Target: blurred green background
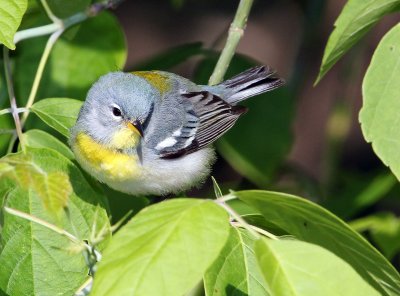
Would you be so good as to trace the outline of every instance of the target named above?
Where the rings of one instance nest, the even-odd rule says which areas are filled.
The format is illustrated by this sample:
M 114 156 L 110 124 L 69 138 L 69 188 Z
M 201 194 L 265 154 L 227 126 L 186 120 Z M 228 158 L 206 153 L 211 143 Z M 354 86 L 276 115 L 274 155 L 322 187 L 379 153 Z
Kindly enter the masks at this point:
M 335 20 L 346 2 L 342 0 L 305 0 L 301 1 L 279 0 L 259 0 L 254 3 L 244 35 L 226 78 L 257 64 L 271 65 L 288 83 L 283 89 L 253 98 L 245 103 L 250 110 L 216 146 L 220 155 L 212 173 L 225 193 L 230 189 L 260 189 L 277 190 L 302 196 L 319 203 L 350 223 L 356 229 L 362 233 L 399 269 L 400 263 L 400 220 L 396 217 L 400 212 L 398 181 L 376 156 L 363 138 L 358 120 L 358 113 L 361 107 L 361 83 L 373 52 L 382 36 L 399 20 L 399 14 L 387 16 L 327 74 L 317 86 L 313 87 L 319 68 L 325 46 Z M 121 69 L 126 58 L 125 71 L 161 69 L 174 72 L 200 83 L 206 84 L 225 41 L 226 33 L 237 7 L 237 1 L 173 0 L 169 1 L 151 0 L 127 1 L 109 13 L 105 13 L 67 31 L 57 43 L 50 57 L 39 90 L 38 99 L 53 97 L 68 97 L 83 100 L 91 83 L 106 72 Z M 12 55 L 17 96 L 21 103 L 25 102 L 47 37 L 22 41 Z M 131 208 L 141 209 L 148 200 L 127 197 L 108 190 L 113 218 L 117 219 Z M 35 1 L 31 1 L 21 29 L 50 23 Z M 189 196 L 210 197 L 214 196 L 211 178 L 201 188 L 185 193 Z M 29 119 L 27 126 L 50 130 L 33 115 Z M 4 154 L 10 136 L 0 135 L 0 151 Z M 0 103 L 2 108 L 8 104 L 5 88 L 0 86 Z M 13 127 L 10 117 L 1 116 L 0 121 L 1 128 Z M 53 9 L 61 17 L 67 17 L 76 11 Z M 80 1 L 85 6 L 90 1 Z

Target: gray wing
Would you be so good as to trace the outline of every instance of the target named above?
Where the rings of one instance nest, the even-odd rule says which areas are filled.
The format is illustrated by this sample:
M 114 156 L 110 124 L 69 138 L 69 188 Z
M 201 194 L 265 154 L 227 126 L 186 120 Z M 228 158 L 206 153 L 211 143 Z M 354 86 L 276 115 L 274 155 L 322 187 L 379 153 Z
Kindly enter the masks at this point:
M 184 108 L 183 114 L 184 118 L 180 125 L 174 130 L 170 132 L 156 143 L 155 148 L 161 158 L 175 158 L 190 153 L 194 152 L 210 144 L 223 135 L 229 129 L 233 126 L 236 121 L 247 109 L 241 106 L 233 106 L 228 103 L 216 95 L 206 91 L 192 92 L 182 93 L 180 101 Z

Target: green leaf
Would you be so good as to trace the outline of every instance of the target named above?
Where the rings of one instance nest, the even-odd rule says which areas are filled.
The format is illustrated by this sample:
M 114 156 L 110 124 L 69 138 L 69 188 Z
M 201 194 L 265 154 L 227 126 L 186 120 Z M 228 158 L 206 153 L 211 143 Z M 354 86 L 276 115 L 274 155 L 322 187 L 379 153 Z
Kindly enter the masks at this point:
M 15 49 L 14 36 L 17 30 L 20 25 L 22 18 L 27 8 L 27 0 L 0 0 L 0 42 L 6 46 L 10 49 Z
M 393 266 L 388 262 L 386 258 L 382 255 L 363 238 L 340 219 L 321 207 L 305 199 L 282 193 L 263 191 L 243 191 L 235 193 L 241 200 L 250 205 L 262 213 L 265 219 L 284 230 L 289 234 L 301 240 L 322 246 L 347 262 L 370 284 L 376 289 L 384 295 L 400 295 L 400 276 Z
M 49 99 L 44 99 L 34 104 L 30 109 L 47 124 L 51 127 L 55 129 L 65 136 L 69 138 L 69 130 L 75 123 L 82 105 L 82 102 L 77 100 L 65 98 L 47 98 Z
M 104 12 L 94 18 L 90 18 L 81 24 L 66 31 L 55 44 L 45 68 L 37 96 L 38 99 L 56 97 L 69 97 L 83 100 L 86 96 L 88 89 L 100 76 L 112 71 L 117 71 L 123 68 L 127 53 L 124 34 L 120 25 L 115 17 L 108 12 Z M 47 37 L 24 40 L 19 47 L 19 54 L 16 60 L 15 76 L 17 97 L 22 98 L 28 97 L 37 68 Z
M 367 295 L 371 296 L 380 294 L 364 281 L 354 270 L 350 265 L 335 255 L 325 249 L 313 244 L 292 240 L 270 240 L 263 238 L 256 242 L 256 255 L 258 259 L 266 281 L 271 290 L 271 295 L 301 296 L 318 295 L 330 296 L 345 295 L 360 296 Z
M 292 124 L 293 106 L 294 102 L 287 88 L 284 88 L 256 96 L 240 104 L 249 107 L 249 112 L 240 118 L 233 128 L 216 143 L 217 149 L 228 163 L 241 174 L 260 187 L 264 187 L 268 185 L 274 172 L 284 159 L 286 155 L 289 151 L 292 140 Z M 233 60 L 228 71 L 227 78 L 239 73 L 255 65 L 255 63 L 243 56 L 236 55 Z M 201 83 L 206 83 L 211 74 L 216 62 L 216 58 L 211 58 L 203 61 L 197 70 L 196 80 Z
M 391 260 L 400 250 L 400 220 L 392 213 L 378 213 L 378 214 L 365 217 L 353 221 L 349 224 L 358 232 L 362 232 L 369 231 L 369 236 L 372 240 L 388 259 Z
M 319 74 L 316 83 L 318 83 L 334 64 L 357 42 L 385 15 L 400 9 L 400 0 L 349 0 L 343 9 L 335 24 L 335 28 L 330 36 L 326 46 Z
M 166 51 L 155 56 L 146 61 L 134 66 L 131 71 L 150 70 L 169 70 L 173 67 L 182 63 L 194 56 L 205 54 L 207 50 L 205 50 L 200 42 L 186 44 L 171 48 Z
M 232 227 L 227 241 L 218 258 L 204 276 L 204 284 L 207 296 L 215 296 L 224 295 L 228 296 L 253 295 L 270 295 L 269 289 L 264 279 L 256 260 L 254 249 L 256 239 L 245 230 Z
M 61 0 L 47 0 L 50 9 L 53 13 L 55 15 L 60 18 L 66 18 L 78 12 L 84 11 L 88 6 L 90 4 L 91 0 L 67 0 L 69 1 Z
M 60 213 L 66 206 L 69 198 L 72 193 L 72 187 L 68 179 L 68 174 L 58 171 L 52 171 L 48 172 L 37 166 L 33 160 L 31 155 L 21 154 L 11 154 L 0 160 L 0 163 L 3 167 L 1 177 L 7 177 L 13 179 L 22 188 L 26 190 L 31 189 L 41 199 L 46 210 L 53 214 L 60 215 Z
M 363 134 L 367 142 L 371 142 L 375 152 L 385 165 L 389 166 L 396 177 L 400 180 L 400 157 L 398 151 L 400 148 L 400 125 L 398 119 L 398 108 L 400 108 L 400 37 L 400 23 L 389 31 L 383 38 L 375 52 L 363 82 L 363 105 L 359 117 L 361 124 Z
M 181 198 L 167 201 L 149 207 L 143 210 L 115 235 L 111 243 L 104 253 L 97 272 L 92 293 L 99 296 L 112 294 L 119 295 L 157 295 L 180 296 L 187 292 L 199 282 L 205 272 L 217 257 L 224 245 L 229 233 L 229 222 L 227 213 L 214 202 L 207 200 L 185 199 Z
M 2 229 L 0 241 L 0 288 L 10 295 L 73 295 L 75 290 L 87 279 L 88 268 L 80 251 L 71 241 L 49 229 L 5 212 L 2 218 Z M 25 154 L 21 153 L 9 155 L 0 161 L 3 167 L 0 171 L 11 167 L 16 176 L 22 181 L 40 171 L 42 175 L 62 174 L 64 179 L 53 180 L 51 186 L 57 186 L 60 191 L 69 190 L 67 183 L 71 185 L 72 191 L 67 202 L 68 214 L 57 218 L 46 210 L 38 191 L 34 188 L 29 188 L 17 181 L 12 187 L 9 181 L 15 178 L 0 178 L 0 191 L 6 195 L 5 206 L 19 210 L 50 223 L 55 224 L 82 240 L 90 240 L 94 232 L 98 233 L 101 228 L 109 229 L 109 223 L 105 209 L 105 198 L 90 187 L 77 167 L 71 162 L 56 152 L 48 149 L 40 149 L 28 148 Z M 25 168 L 31 172 L 24 173 L 20 170 Z M 38 182 L 33 179 L 29 182 Z
M 52 135 L 40 130 L 33 129 L 28 131 L 24 135 L 25 145 L 30 147 L 37 148 L 48 148 L 56 151 L 60 153 L 68 159 L 73 160 L 74 156 L 73 152 L 63 143 Z

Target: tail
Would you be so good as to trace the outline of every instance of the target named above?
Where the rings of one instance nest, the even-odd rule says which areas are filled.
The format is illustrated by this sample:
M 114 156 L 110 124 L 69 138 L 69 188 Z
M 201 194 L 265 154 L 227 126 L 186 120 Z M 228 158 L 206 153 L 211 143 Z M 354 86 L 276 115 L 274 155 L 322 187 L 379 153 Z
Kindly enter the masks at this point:
M 267 66 L 256 66 L 245 71 L 230 79 L 223 82 L 218 85 L 218 87 L 223 87 L 227 95 L 224 96 L 224 99 L 230 104 L 234 105 L 241 101 L 253 96 L 266 92 L 273 90 L 283 85 L 285 82 L 284 80 L 276 75 L 276 71 Z

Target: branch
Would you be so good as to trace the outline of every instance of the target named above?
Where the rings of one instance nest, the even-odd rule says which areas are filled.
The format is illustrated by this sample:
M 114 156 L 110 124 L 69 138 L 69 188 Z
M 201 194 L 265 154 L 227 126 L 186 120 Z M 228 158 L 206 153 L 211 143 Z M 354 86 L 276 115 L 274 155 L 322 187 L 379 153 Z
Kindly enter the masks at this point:
M 14 119 L 16 129 L 16 133 L 21 143 L 21 146 L 24 147 L 24 143 L 21 124 L 19 116 L 18 111 L 13 84 L 12 78 L 11 65 L 9 57 L 9 51 L 7 47 L 3 46 L 3 54 L 4 62 L 5 74 L 8 92 L 9 98 L 10 100 L 11 112 Z
M 20 31 L 17 32 L 14 37 L 14 43 L 16 44 L 20 41 L 31 38 L 40 36 L 49 35 L 59 30 L 65 30 L 70 27 L 74 25 L 82 22 L 88 18 L 93 17 L 97 15 L 102 11 L 110 8 L 114 8 L 124 0 L 109 0 L 92 4 L 86 11 L 77 13 L 69 17 L 64 19 L 60 19 L 55 16 L 51 11 L 48 6 L 46 1 L 42 0 L 42 4 L 47 14 L 53 23 L 46 25 L 34 28 L 32 28 Z
M 236 14 L 232 23 L 230 27 L 227 40 L 225 45 L 222 51 L 218 61 L 212 74 L 209 80 L 209 85 L 214 85 L 219 83 L 222 81 L 234 54 L 238 44 L 240 40 L 243 35 L 246 25 L 248 16 L 253 2 L 253 0 L 240 0 L 240 2 Z

